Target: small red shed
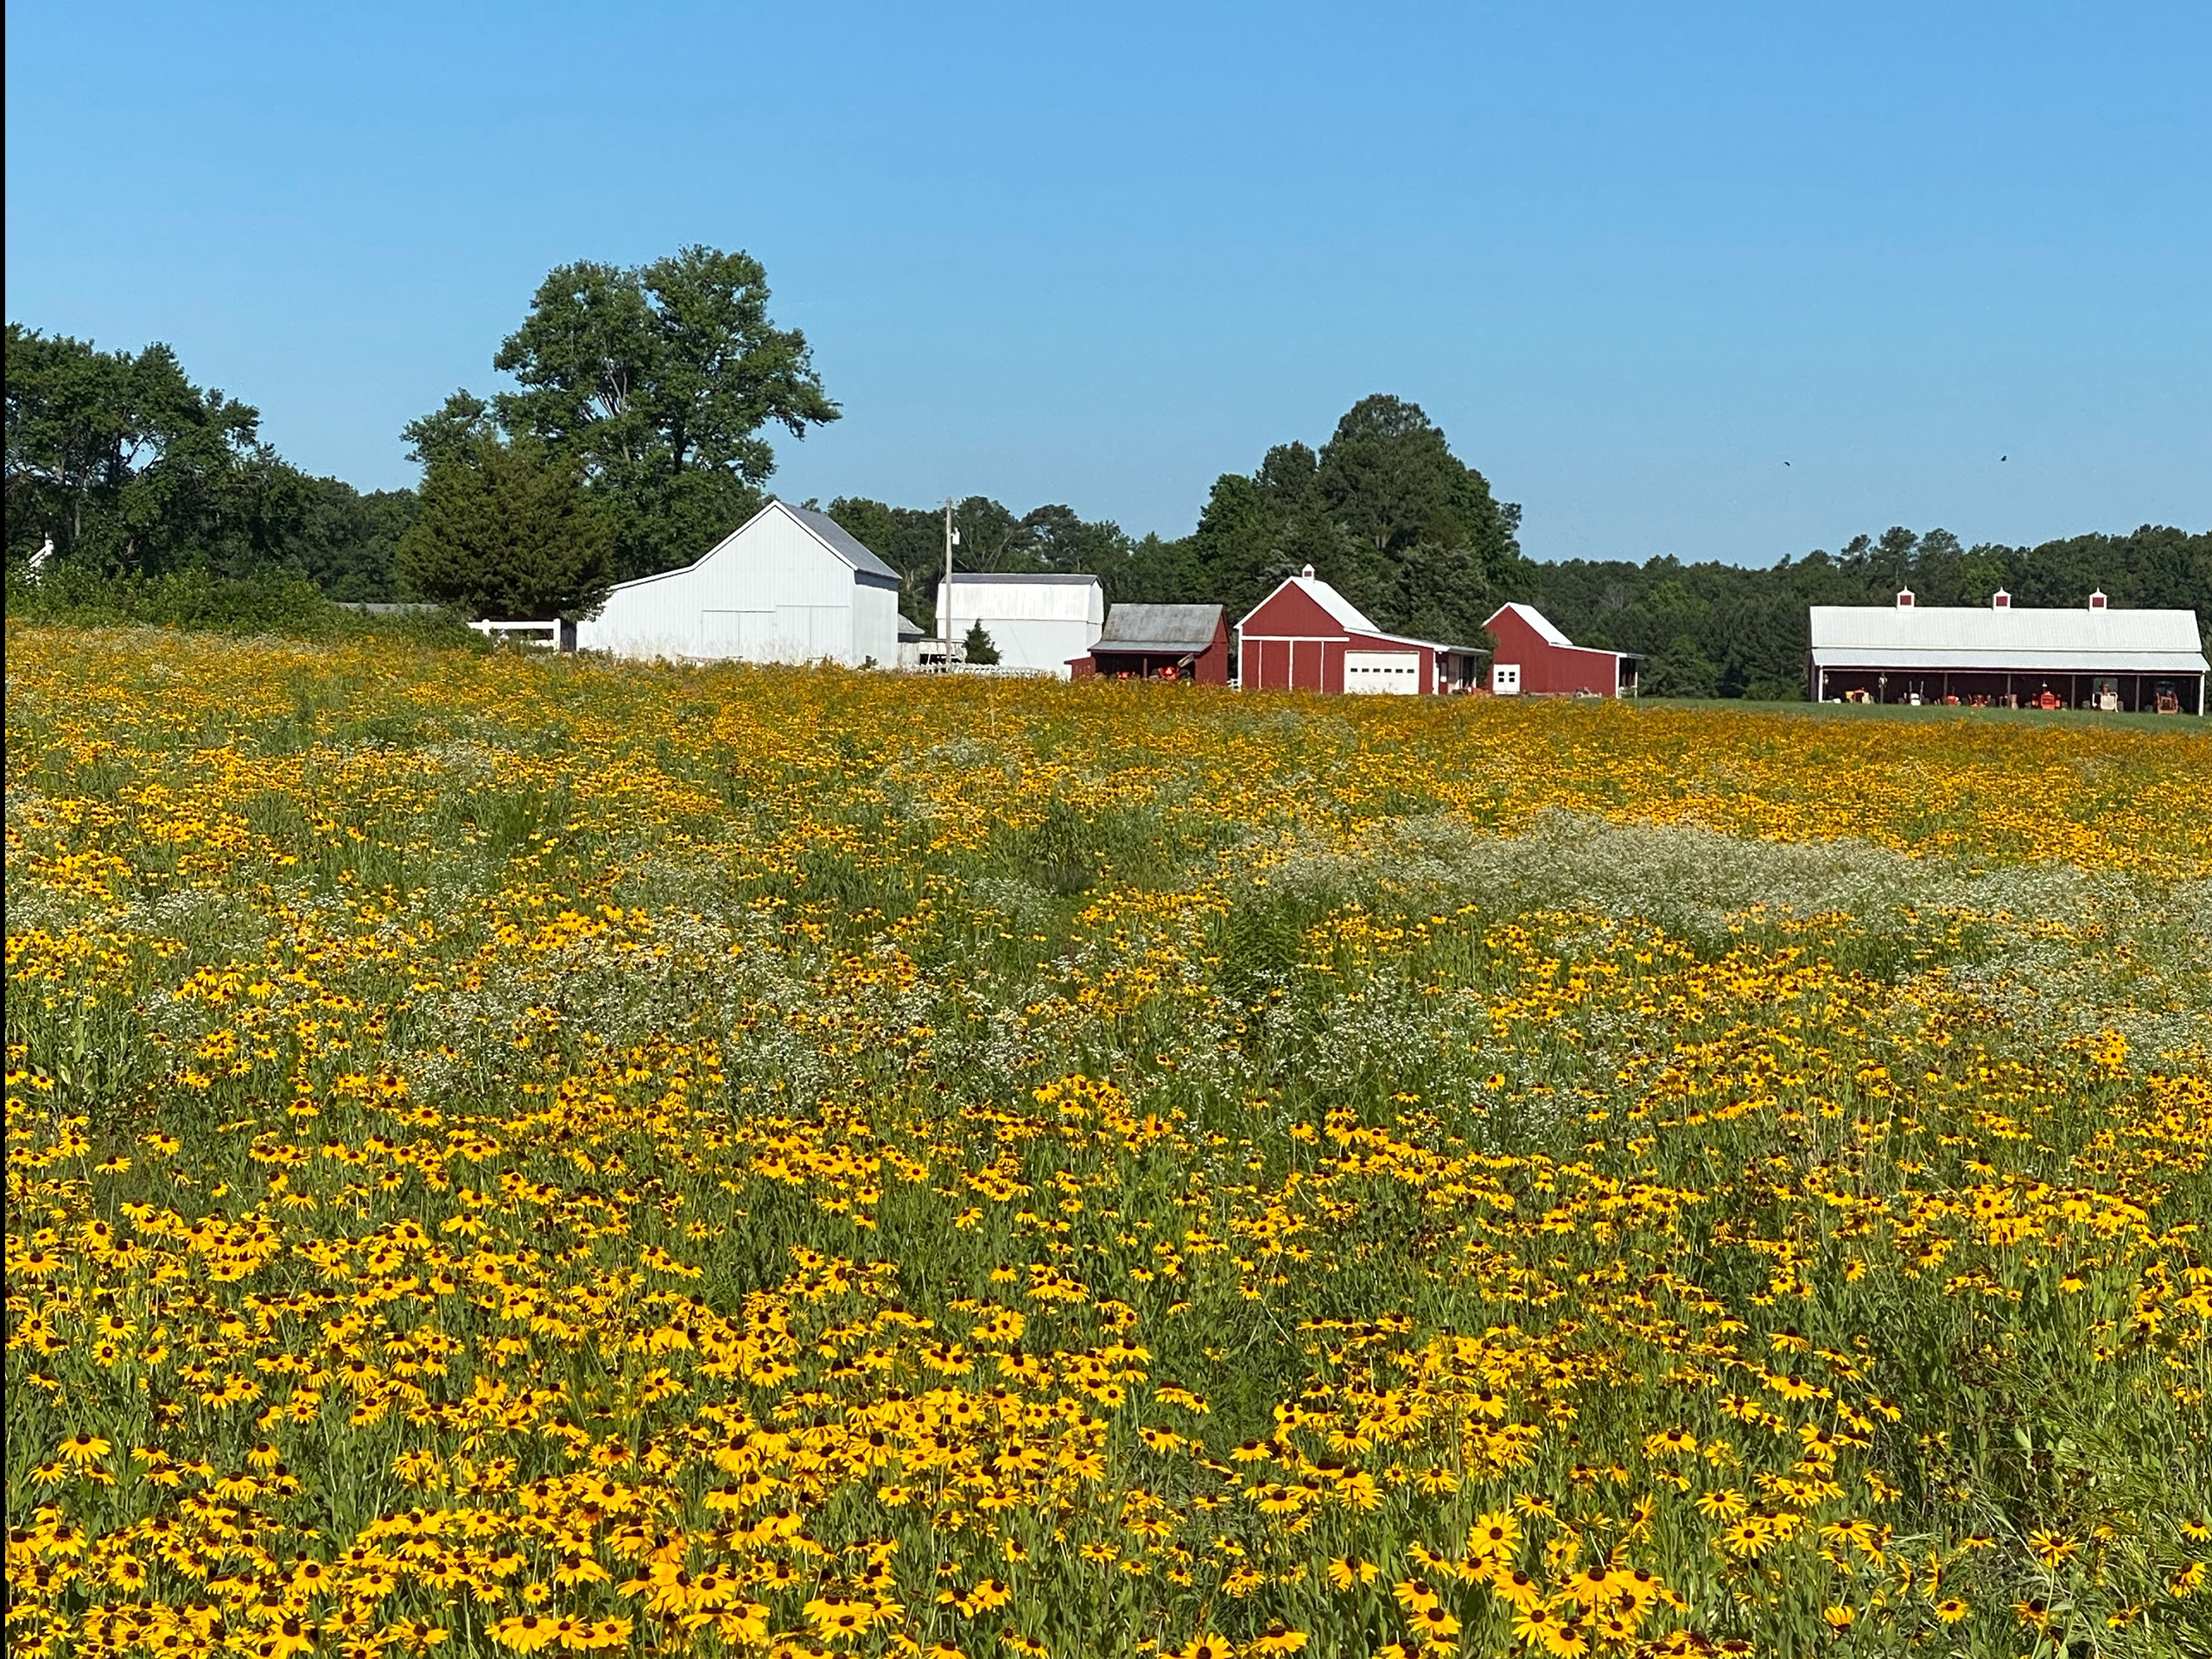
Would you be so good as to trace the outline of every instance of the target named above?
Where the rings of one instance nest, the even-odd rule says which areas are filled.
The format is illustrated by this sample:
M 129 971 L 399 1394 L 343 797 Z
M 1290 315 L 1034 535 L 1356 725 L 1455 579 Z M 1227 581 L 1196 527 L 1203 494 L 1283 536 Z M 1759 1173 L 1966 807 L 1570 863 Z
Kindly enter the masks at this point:
M 1299 575 L 1287 579 L 1238 624 L 1239 683 L 1243 689 L 1313 690 L 1334 693 L 1415 695 L 1449 693 L 1473 690 L 1479 677 L 1479 651 L 1384 632 L 1331 585 L 1317 578 L 1310 564 Z
M 1221 605 L 1116 604 L 1109 611 L 1101 636 L 1085 657 L 1071 660 L 1074 677 L 1150 680 L 1225 686 L 1229 679 L 1229 634 Z
M 1491 690 L 1497 695 L 1616 696 L 1636 690 L 1637 657 L 1633 653 L 1576 646 L 1560 630 L 1531 606 L 1511 601 L 1500 607 L 1484 625 L 1497 644 L 1491 673 Z

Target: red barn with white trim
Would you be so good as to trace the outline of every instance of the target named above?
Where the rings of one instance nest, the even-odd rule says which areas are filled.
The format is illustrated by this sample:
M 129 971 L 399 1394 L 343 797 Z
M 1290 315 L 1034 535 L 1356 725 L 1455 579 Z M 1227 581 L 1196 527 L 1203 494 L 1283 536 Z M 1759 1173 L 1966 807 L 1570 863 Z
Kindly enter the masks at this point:
M 1555 626 L 1531 606 L 1511 601 L 1502 607 L 1484 625 L 1497 644 L 1491 672 L 1491 690 L 1497 695 L 1592 695 L 1612 698 L 1637 687 L 1636 654 L 1576 645 Z
M 1287 578 L 1238 624 L 1240 686 L 1255 690 L 1301 690 L 1335 693 L 1419 695 L 1471 690 L 1478 680 L 1478 651 L 1384 632 L 1327 582 L 1319 580 L 1310 564 L 1297 576 Z

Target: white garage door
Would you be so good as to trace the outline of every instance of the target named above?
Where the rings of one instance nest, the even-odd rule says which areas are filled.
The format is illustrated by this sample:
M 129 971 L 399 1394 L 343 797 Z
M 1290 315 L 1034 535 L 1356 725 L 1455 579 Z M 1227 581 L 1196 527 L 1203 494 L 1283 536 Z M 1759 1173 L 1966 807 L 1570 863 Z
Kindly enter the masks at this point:
M 1355 694 L 1418 695 L 1421 692 L 1420 653 L 1414 652 L 1346 652 L 1345 659 L 1345 691 Z

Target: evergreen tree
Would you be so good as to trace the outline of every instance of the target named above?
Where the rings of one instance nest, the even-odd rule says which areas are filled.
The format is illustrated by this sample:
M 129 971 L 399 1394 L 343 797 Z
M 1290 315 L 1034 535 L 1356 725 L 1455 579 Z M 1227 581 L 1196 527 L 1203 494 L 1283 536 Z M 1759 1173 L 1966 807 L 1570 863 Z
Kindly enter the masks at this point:
M 588 615 L 603 601 L 609 586 L 615 536 L 611 512 L 585 488 L 577 461 L 550 454 L 537 442 L 482 435 L 467 447 L 446 450 L 429 464 L 423 489 L 421 516 L 398 542 L 399 571 L 416 591 L 485 619 L 531 620 Z
M 1001 654 L 990 635 L 979 620 L 971 624 L 963 641 L 963 658 L 967 663 L 982 665 L 996 665 L 1001 662 Z
M 1702 651 L 1688 633 L 1677 634 L 1667 645 L 1647 660 L 1641 677 L 1642 690 L 1656 696 L 1708 698 L 1718 695 L 1721 680 L 1721 668 Z

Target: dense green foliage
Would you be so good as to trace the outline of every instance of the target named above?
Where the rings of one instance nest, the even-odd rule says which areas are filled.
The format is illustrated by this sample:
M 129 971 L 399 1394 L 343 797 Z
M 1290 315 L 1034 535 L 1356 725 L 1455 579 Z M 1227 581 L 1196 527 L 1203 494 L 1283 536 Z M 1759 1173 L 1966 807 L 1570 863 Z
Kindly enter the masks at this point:
M 687 563 L 760 506 L 774 457 L 761 429 L 779 424 L 794 435 L 838 416 L 812 368 L 804 336 L 770 322 L 764 270 L 749 256 L 693 246 L 634 270 L 583 261 L 551 271 L 493 362 L 517 387 L 488 401 L 463 390 L 404 430 L 415 460 L 468 468 L 511 451 L 484 447 L 487 436 L 512 435 L 582 480 L 611 531 L 604 562 L 556 549 L 526 581 L 510 556 L 499 569 L 467 578 L 418 536 L 414 567 L 441 571 L 435 596 L 512 608 L 550 594 L 566 612 L 599 591 L 601 562 L 616 580 Z M 422 508 L 413 490 L 362 493 L 338 480 L 312 477 L 282 460 L 259 435 L 257 409 L 191 383 L 167 345 L 114 353 L 9 323 L 6 350 L 6 557 L 10 571 L 22 571 L 46 543 L 57 563 L 110 576 L 152 577 L 188 569 L 258 583 L 257 594 L 304 591 L 261 579 L 289 572 L 334 599 L 385 602 L 424 594 L 401 573 L 397 550 Z M 511 464 L 502 480 L 447 485 L 448 501 L 512 494 L 519 474 Z
M 1525 567 L 1516 537 L 1520 509 L 1496 500 L 1481 474 L 1452 456 L 1444 435 L 1414 404 L 1378 395 L 1353 406 L 1318 453 L 1296 442 L 1271 448 L 1253 476 L 1224 475 L 1216 482 L 1180 566 L 1179 598 L 1221 600 L 1240 616 L 1288 575 L 1310 563 L 1385 630 L 1471 643 Z
M 426 472 L 421 515 L 400 542 L 399 569 L 415 589 L 475 616 L 509 620 L 575 617 L 595 611 L 607 593 L 615 535 L 614 516 L 607 505 L 585 489 L 579 461 L 550 453 L 535 439 L 484 435 L 469 444 L 436 452 Z
M 244 635 L 271 635 L 323 641 L 377 635 L 426 644 L 485 650 L 486 643 L 452 611 L 428 606 L 409 606 L 385 613 L 372 613 L 359 602 L 334 600 L 297 571 L 275 569 L 245 576 L 226 576 L 196 566 L 152 575 L 111 575 L 79 563 L 58 563 L 35 582 L 13 567 L 6 573 L 6 613 L 14 621 L 88 626 L 136 625 Z
M 1020 517 L 989 498 L 973 497 L 955 507 L 962 569 L 990 571 L 1085 572 L 1100 575 L 1110 601 L 1222 603 L 1237 617 L 1304 564 L 1312 563 L 1385 627 L 1471 641 L 1523 566 L 1515 538 L 1519 507 L 1496 502 L 1481 474 L 1453 458 L 1444 435 L 1414 404 L 1379 395 L 1355 405 L 1319 452 L 1295 442 L 1271 448 L 1254 475 L 1225 474 L 1217 480 L 1194 534 L 1179 539 L 1135 538 L 1110 521 L 1086 522 L 1065 505 L 1046 505 Z M 942 522 L 938 510 L 901 508 L 867 499 L 841 498 L 829 504 L 830 516 L 905 575 L 901 606 L 926 629 L 933 625 L 935 579 L 943 564 Z
M 775 328 L 766 314 L 769 291 L 761 264 L 747 255 L 695 246 L 638 268 L 581 261 L 553 270 L 536 291 L 528 316 L 493 356 L 493 367 L 513 377 L 519 389 L 486 401 L 462 390 L 404 433 L 427 467 L 442 453 L 465 455 L 489 427 L 538 441 L 553 454 L 576 464 L 590 489 L 613 514 L 613 577 L 624 580 L 689 563 L 760 506 L 775 459 L 762 429 L 779 425 L 796 437 L 840 414 L 823 390 L 801 332 Z
M 339 480 L 311 476 L 283 461 L 259 435 L 256 408 L 190 382 L 171 348 L 156 342 L 138 352 L 103 352 L 89 341 L 39 333 L 11 321 L 6 327 L 5 548 L 8 569 L 16 572 L 49 540 L 60 562 L 113 576 L 153 577 L 191 569 L 234 580 L 289 570 L 338 599 L 396 599 L 392 551 L 415 507 L 411 492 L 359 493 Z
M 336 478 L 309 477 L 306 480 L 310 497 L 303 524 L 305 533 L 291 546 L 287 567 L 299 569 L 330 598 L 347 601 L 393 601 L 415 597 L 398 572 L 397 555 L 399 542 L 421 510 L 415 489 L 360 492 Z

